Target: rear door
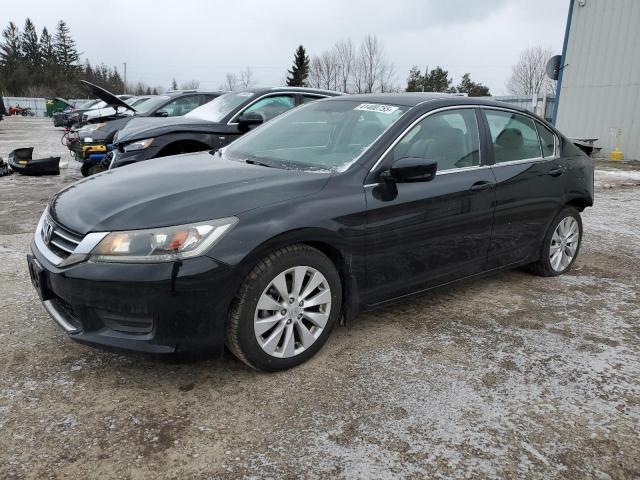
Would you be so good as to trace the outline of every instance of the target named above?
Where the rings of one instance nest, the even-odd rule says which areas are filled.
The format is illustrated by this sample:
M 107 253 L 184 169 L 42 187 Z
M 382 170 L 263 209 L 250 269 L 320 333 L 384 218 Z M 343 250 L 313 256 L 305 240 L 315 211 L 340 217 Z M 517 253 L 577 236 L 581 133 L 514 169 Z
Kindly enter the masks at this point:
M 565 188 L 566 168 L 557 154 L 557 142 L 555 135 L 531 116 L 504 109 L 482 108 L 487 126 L 488 141 L 493 161 L 492 169 L 496 179 L 496 204 L 493 233 L 488 258 L 487 269 L 495 268 L 524 261 L 536 254 L 549 224 L 563 203 Z M 542 129 L 544 142 L 540 141 L 539 129 Z

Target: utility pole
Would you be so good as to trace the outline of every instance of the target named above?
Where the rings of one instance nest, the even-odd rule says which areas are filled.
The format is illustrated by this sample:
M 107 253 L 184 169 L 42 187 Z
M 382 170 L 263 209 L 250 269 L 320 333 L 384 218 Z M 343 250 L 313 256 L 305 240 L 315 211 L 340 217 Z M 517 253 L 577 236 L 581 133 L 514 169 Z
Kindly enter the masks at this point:
M 123 62 L 124 70 L 124 89 L 123 94 L 126 94 L 127 92 L 127 63 L 125 62 Z

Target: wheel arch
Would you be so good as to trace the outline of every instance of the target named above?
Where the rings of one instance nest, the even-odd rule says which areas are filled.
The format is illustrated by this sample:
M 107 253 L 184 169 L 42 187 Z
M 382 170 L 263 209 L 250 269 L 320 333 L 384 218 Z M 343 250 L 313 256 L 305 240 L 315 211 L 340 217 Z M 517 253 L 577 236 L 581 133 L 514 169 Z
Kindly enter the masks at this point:
M 305 228 L 282 233 L 265 241 L 257 246 L 241 260 L 243 277 L 249 273 L 258 261 L 273 251 L 295 244 L 302 244 L 307 245 L 318 250 L 328 257 L 335 266 L 340 276 L 342 287 L 342 305 L 341 322 L 346 323 L 355 317 L 360 309 L 360 298 L 357 278 L 358 278 L 357 266 L 350 248 L 346 246 L 344 240 L 337 234 L 329 230 L 321 228 Z
M 159 151 L 155 157 L 160 157 L 184 153 L 189 153 L 208 150 L 212 148 L 210 145 L 202 141 L 189 138 L 176 138 L 166 143 Z M 180 150 L 185 149 L 185 152 Z

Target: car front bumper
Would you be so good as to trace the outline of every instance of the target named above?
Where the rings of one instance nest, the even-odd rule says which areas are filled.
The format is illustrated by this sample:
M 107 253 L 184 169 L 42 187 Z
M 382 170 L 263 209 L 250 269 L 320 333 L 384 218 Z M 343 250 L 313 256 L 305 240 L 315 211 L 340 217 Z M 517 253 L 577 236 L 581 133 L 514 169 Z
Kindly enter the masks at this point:
M 46 310 L 71 338 L 79 342 L 151 353 L 168 353 L 192 351 L 221 352 L 224 345 L 225 325 L 227 313 L 241 280 L 230 267 L 206 256 L 170 263 L 139 264 L 82 262 L 68 267 L 59 268 L 50 263 L 32 241 L 32 254 L 28 256 L 29 272 Z

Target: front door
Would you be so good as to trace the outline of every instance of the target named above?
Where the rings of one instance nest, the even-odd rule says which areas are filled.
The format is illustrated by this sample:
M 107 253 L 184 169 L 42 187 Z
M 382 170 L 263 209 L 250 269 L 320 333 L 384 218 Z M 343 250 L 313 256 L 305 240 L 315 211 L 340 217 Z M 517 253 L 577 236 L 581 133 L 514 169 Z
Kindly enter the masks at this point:
M 419 157 L 438 161 L 438 174 L 430 182 L 385 184 L 379 183 L 365 186 L 367 206 L 367 222 L 366 241 L 368 282 L 364 302 L 372 304 L 478 273 L 484 269 L 491 236 L 495 182 L 491 167 L 481 164 L 477 112 L 472 108 L 460 108 L 431 114 L 415 125 L 393 148 L 384 158 L 381 169 L 387 168 L 396 160 L 406 157 Z

